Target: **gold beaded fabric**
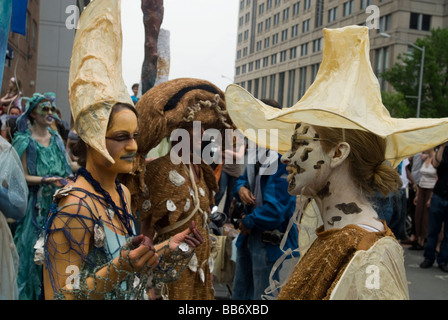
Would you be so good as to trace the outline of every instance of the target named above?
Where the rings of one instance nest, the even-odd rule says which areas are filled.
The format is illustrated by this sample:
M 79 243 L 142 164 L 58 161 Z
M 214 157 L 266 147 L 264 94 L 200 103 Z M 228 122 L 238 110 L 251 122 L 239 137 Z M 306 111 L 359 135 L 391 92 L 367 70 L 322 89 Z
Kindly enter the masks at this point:
M 349 225 L 341 229 L 324 231 L 322 226 L 316 230 L 317 238 L 295 268 L 294 272 L 282 288 L 278 297 L 279 300 L 326 300 L 330 299 L 331 294 L 355 253 L 359 250 L 368 250 L 380 239 L 387 236 L 394 237 L 390 229 L 384 224 L 385 228 L 385 232 L 370 232 L 356 225 Z
M 214 294 L 209 265 L 209 260 L 211 252 L 211 243 L 208 228 L 208 219 L 209 209 L 214 203 L 214 197 L 213 192 L 217 192 L 217 185 L 214 173 L 210 166 L 204 163 L 199 165 L 199 181 L 195 182 L 197 193 L 194 192 L 195 186 L 191 181 L 188 169 L 183 163 L 177 164 L 172 163 L 169 154 L 149 162 L 146 167 L 145 183 L 149 188 L 149 195 L 138 194 L 133 197 L 133 209 L 140 213 L 140 220 L 149 227 L 150 233 L 156 233 L 155 243 L 161 242 L 186 229 L 195 221 L 198 231 L 203 235 L 204 241 L 195 251 L 195 255 L 190 262 L 189 267 L 182 273 L 177 281 L 166 284 L 166 295 L 169 300 L 214 300 Z M 187 219 L 192 213 L 195 207 L 195 196 L 201 208 L 191 218 Z M 168 231 L 162 229 L 173 227 L 177 222 L 185 220 L 182 224 Z

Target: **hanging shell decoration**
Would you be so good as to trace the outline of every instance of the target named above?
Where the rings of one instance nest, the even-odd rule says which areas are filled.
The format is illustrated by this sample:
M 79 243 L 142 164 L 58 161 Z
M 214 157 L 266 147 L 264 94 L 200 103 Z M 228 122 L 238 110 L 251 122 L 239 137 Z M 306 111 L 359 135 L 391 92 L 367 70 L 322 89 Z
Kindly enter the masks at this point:
M 171 170 L 169 174 L 169 179 L 174 185 L 178 187 L 183 185 L 185 182 L 186 181 L 184 177 L 179 173 L 175 170 Z
M 104 246 L 105 240 L 105 234 L 103 226 L 99 224 L 95 224 L 94 229 L 94 245 L 96 248 L 100 248 Z
M 166 206 L 168 211 L 170 212 L 174 212 L 177 208 L 174 202 L 170 199 L 166 201 Z

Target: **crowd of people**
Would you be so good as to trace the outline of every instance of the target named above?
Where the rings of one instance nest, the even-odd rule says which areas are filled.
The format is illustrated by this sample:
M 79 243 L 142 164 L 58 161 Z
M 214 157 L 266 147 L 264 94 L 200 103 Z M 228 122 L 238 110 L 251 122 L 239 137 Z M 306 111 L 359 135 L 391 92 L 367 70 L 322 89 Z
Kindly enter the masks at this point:
M 69 83 L 69 98 L 74 123 L 70 128 L 58 112 L 55 93 L 35 93 L 29 98 L 21 97 L 19 80 L 12 79 L 6 96 L 2 98 L 2 132 L 0 155 L 2 171 L 0 211 L 2 273 L 0 298 L 27 300 L 50 299 L 133 299 L 214 300 L 213 275 L 217 253 L 222 250 L 209 228 L 212 208 L 221 204 L 226 222 L 233 222 L 236 233 L 232 298 L 240 300 L 280 299 L 409 299 L 401 242 L 408 242 L 413 250 L 424 250 L 422 268 L 431 267 L 436 261 L 441 271 L 448 272 L 448 152 L 446 138 L 434 143 L 435 133 L 424 129 L 443 126 L 446 122 L 430 119 L 401 124 L 391 120 L 381 103 L 371 98 L 377 95 L 377 82 L 364 51 L 368 52 L 368 29 L 358 26 L 324 31 L 325 41 L 334 44 L 326 46 L 321 68 L 310 93 L 292 108 L 282 108 L 271 100 L 259 100 L 241 87 L 230 84 L 225 93 L 207 80 L 187 78 L 170 80 L 156 85 L 138 98 L 129 95 L 123 85 L 119 68 L 102 69 L 91 82 L 91 66 L 118 64 L 106 52 L 120 51 L 120 39 L 105 34 L 119 35 L 119 2 L 98 0 L 90 4 L 81 17 L 75 39 Z M 238 142 L 238 135 L 215 148 L 225 162 L 217 166 L 201 157 L 211 146 L 202 144 L 205 133 L 214 130 L 220 133 L 237 129 L 245 133 L 244 143 Z M 365 76 L 355 91 L 346 83 L 347 74 Z M 379 282 L 368 285 L 366 267 L 382 273 Z M 284 280 L 279 274 L 285 260 L 296 260 Z M 110 8 L 111 14 L 99 23 L 95 18 L 105 7 Z M 249 129 L 270 129 L 267 136 L 257 137 Z M 366 120 L 353 106 L 364 105 L 370 117 Z M 109 39 L 108 48 L 89 44 L 99 41 L 98 37 Z M 329 84 L 338 90 L 326 95 L 319 95 Z M 412 217 L 412 229 L 405 228 L 408 215 Z M 162 153 L 159 149 L 167 140 L 172 143 Z M 353 96 L 337 101 L 342 91 Z M 408 154 L 411 140 L 416 151 Z M 14 104 L 18 106 L 17 114 L 11 113 Z M 276 139 L 275 144 L 269 137 L 274 131 Z M 352 57 L 359 58 L 358 64 L 352 64 Z M 355 102 L 348 108 L 343 101 Z

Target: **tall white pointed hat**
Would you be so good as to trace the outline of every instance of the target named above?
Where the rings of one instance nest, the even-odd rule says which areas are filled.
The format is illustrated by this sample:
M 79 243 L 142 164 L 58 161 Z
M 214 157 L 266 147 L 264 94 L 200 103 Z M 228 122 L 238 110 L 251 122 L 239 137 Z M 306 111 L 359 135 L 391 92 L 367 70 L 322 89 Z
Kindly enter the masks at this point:
M 402 160 L 417 153 L 434 147 L 448 140 L 448 118 L 432 119 L 411 118 L 407 119 L 392 118 L 382 102 L 379 82 L 372 69 L 369 57 L 370 46 L 368 27 L 350 26 L 337 29 L 324 29 L 324 43 L 323 60 L 315 80 L 300 101 L 290 108 L 276 109 L 261 102 L 240 86 L 230 85 L 226 90 L 226 101 L 229 114 L 235 125 L 251 140 L 264 147 L 275 150 L 282 154 L 288 151 L 291 145 L 291 137 L 296 123 L 303 122 L 319 126 L 369 131 L 388 140 L 385 157 L 393 166 L 397 166 Z M 266 134 L 258 134 L 260 129 L 266 129 Z
M 98 151 L 111 162 L 115 163 L 106 148 L 105 139 L 111 108 L 118 103 L 123 103 L 132 106 L 134 105 L 122 78 L 122 41 L 121 18 L 121 0 L 94 0 L 86 7 L 80 18 L 74 41 L 69 76 L 69 98 L 76 131 L 86 144 Z

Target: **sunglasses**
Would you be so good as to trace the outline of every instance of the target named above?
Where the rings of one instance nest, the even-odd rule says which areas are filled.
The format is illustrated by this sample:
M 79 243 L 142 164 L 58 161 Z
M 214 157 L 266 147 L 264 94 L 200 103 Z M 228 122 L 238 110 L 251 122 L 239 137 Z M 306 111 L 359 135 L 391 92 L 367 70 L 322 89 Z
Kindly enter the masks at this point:
M 110 140 L 112 140 L 118 142 L 127 142 L 131 140 L 136 140 L 138 137 L 138 133 L 134 133 L 133 135 L 123 134 L 119 134 L 115 136 L 111 137 L 105 137 L 105 139 Z
M 56 109 L 55 107 L 51 105 L 51 102 L 44 102 L 40 104 L 39 111 L 42 113 L 47 114 L 51 111 L 53 113 L 55 113 Z

